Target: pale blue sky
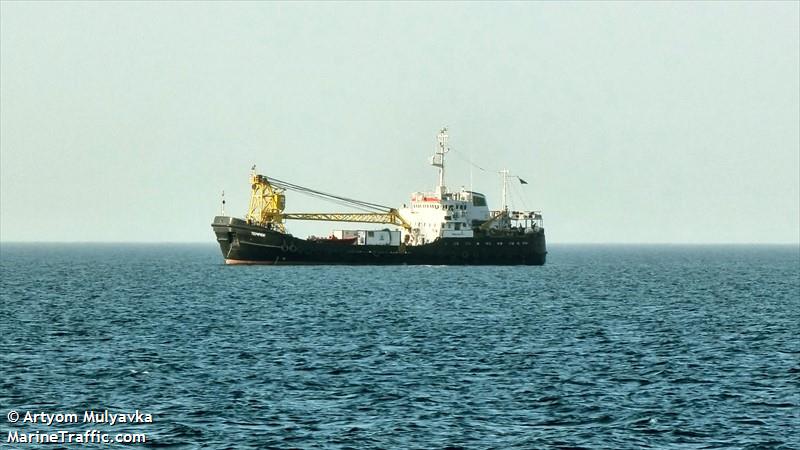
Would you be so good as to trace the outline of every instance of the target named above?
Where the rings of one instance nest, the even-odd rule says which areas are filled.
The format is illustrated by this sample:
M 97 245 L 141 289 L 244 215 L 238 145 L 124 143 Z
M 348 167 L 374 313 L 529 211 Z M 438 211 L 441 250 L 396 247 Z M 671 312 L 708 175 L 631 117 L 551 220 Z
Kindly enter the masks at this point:
M 249 167 L 255 163 L 267 175 L 359 199 L 400 206 L 412 191 L 433 189 L 437 172 L 427 164 L 439 127 L 449 126 L 452 150 L 491 170 L 507 167 L 530 182 L 524 189 L 525 205 L 543 210 L 549 242 L 798 242 L 800 236 L 800 7 L 797 2 L 613 3 L 155 3 L 1 3 L 0 12 L 0 241 L 214 241 L 209 224 L 219 209 L 219 192 L 225 188 L 229 212 L 241 216 L 247 208 Z M 475 170 L 472 187 L 487 194 L 492 207 L 500 206 L 499 177 Z M 469 167 L 451 153 L 447 184 L 455 188 L 470 185 Z M 335 211 L 341 208 L 289 194 L 287 211 Z M 358 225 L 307 223 L 289 227 L 298 236 Z

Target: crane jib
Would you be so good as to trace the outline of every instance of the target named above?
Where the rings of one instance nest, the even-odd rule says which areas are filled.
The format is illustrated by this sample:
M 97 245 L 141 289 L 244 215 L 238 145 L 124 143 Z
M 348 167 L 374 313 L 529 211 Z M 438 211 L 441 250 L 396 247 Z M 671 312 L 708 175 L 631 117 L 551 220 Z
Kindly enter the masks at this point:
M 251 174 L 251 184 L 252 190 L 249 211 L 247 215 L 247 222 L 285 232 L 284 220 L 311 220 L 392 224 L 410 230 L 411 226 L 401 217 L 396 209 L 387 206 L 339 196 L 258 174 L 254 170 Z M 285 205 L 285 194 L 286 189 L 362 211 L 357 213 L 284 213 Z

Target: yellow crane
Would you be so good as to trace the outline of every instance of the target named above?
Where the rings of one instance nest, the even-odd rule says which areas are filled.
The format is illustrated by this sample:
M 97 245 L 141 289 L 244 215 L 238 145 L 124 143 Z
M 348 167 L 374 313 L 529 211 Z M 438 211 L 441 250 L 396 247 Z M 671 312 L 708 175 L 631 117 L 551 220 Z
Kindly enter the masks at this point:
M 270 183 L 270 178 L 256 173 L 254 167 L 250 177 L 251 187 L 251 195 L 249 209 L 246 218 L 248 223 L 270 228 L 285 233 L 285 220 L 307 220 L 369 223 L 388 224 L 402 227 L 410 232 L 412 226 L 403 218 L 396 209 L 383 206 L 336 196 L 274 179 Z M 376 212 L 354 213 L 283 213 L 286 203 L 284 191 L 287 187 L 310 193 L 319 197 L 325 197 L 376 210 Z

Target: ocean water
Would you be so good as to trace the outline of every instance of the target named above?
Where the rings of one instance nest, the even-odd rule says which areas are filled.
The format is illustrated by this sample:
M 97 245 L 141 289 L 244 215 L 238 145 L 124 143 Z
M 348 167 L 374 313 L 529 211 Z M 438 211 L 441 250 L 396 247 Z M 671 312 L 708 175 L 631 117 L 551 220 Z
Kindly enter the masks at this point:
M 546 267 L 227 267 L 213 245 L 21 245 L 3 244 L 0 253 L 0 448 L 73 448 L 77 445 L 8 443 L 10 433 L 76 432 L 137 433 L 147 435 L 145 444 L 115 444 L 103 448 L 382 448 L 391 449 L 498 448 L 800 448 L 800 249 L 794 246 L 551 246 Z M 83 413 L 90 410 L 150 414 L 153 423 L 12 423 L 9 413 Z

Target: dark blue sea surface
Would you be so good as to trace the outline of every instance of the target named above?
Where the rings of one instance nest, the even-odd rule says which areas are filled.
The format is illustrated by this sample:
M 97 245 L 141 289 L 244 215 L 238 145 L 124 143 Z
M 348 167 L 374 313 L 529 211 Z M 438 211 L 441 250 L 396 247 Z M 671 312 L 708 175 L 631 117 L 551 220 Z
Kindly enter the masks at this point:
M 800 448 L 800 249 L 796 246 L 553 246 L 544 267 L 316 267 L 224 266 L 218 249 L 210 245 L 4 244 L 0 249 L 0 448 L 73 448 L 77 445 L 8 444 L 8 433 L 62 430 L 145 433 L 147 444 L 115 445 L 111 448 L 498 448 Z M 9 411 L 59 413 L 107 410 L 153 414 L 153 423 L 133 425 L 9 423 Z

